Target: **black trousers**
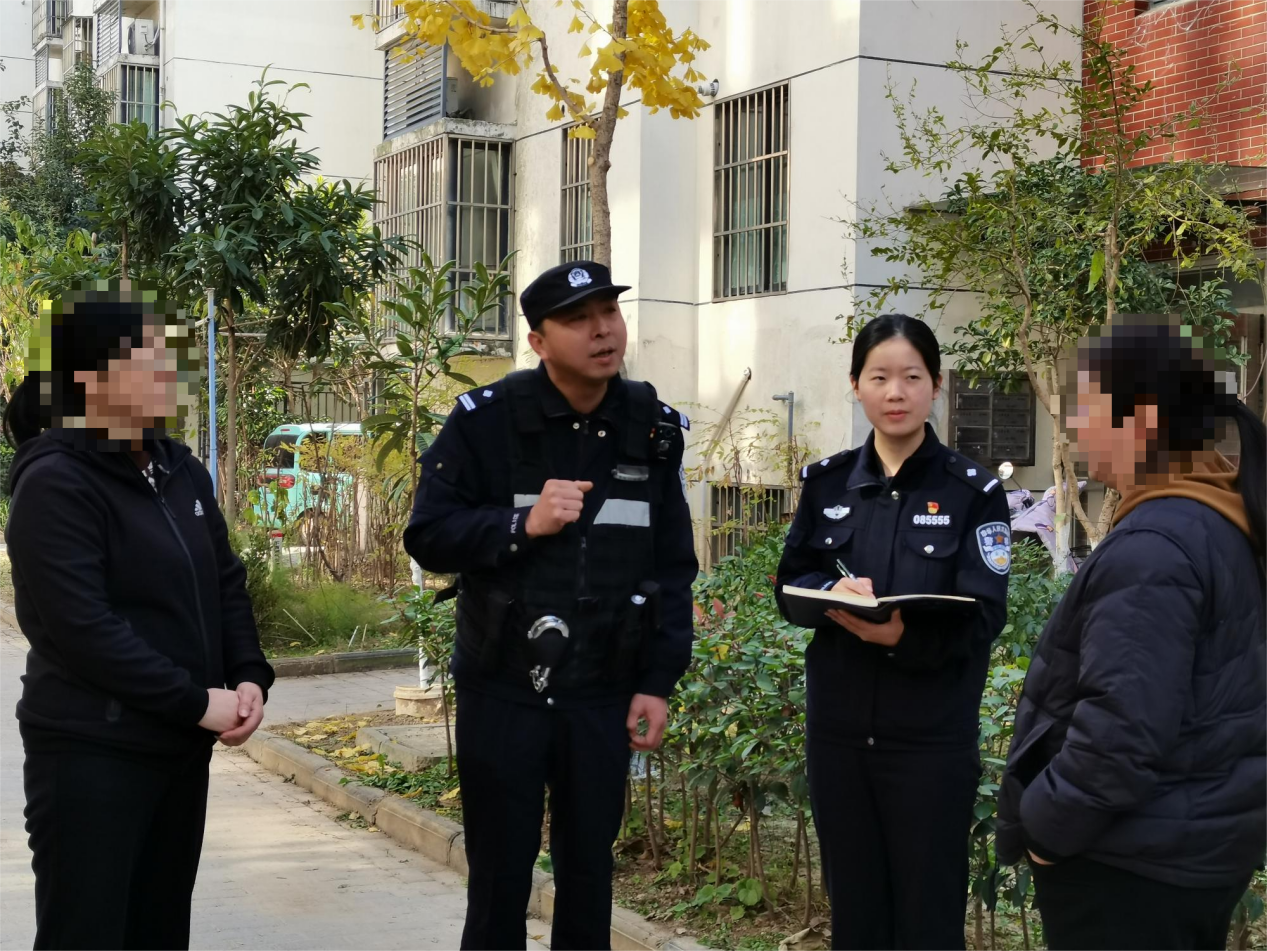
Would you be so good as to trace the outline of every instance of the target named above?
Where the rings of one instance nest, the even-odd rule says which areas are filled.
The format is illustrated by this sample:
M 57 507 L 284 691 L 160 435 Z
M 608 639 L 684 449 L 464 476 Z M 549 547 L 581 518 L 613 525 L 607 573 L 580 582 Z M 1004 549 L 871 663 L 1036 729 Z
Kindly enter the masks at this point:
M 911 752 L 852 747 L 818 736 L 811 727 L 807 740 L 807 764 L 813 814 L 821 849 L 825 885 L 832 909 L 832 946 L 836 949 L 961 949 L 965 947 L 964 925 L 969 873 L 969 831 L 980 771 L 976 748 Z
M 1164 883 L 1084 858 L 1074 858 L 1049 867 L 1032 863 L 1036 897 L 1047 946 L 1054 951 L 1070 949 L 1225 949 L 1231 920 L 1236 905 L 1249 885 L 1250 875 L 1236 885 L 1213 888 L 1185 888 Z
M 526 947 L 525 919 L 534 868 L 540 849 L 546 787 L 550 794 L 550 850 L 556 891 L 551 942 L 552 949 L 610 949 L 613 856 L 612 847 L 619 832 L 631 752 L 625 723 L 629 704 L 563 711 L 527 706 L 458 687 L 456 737 L 469 875 L 467 916 L 462 941 L 462 949 L 513 949 Z
M 211 748 L 209 744 L 169 758 L 129 756 L 95 745 L 55 741 L 23 726 L 25 813 L 35 875 L 36 932 L 35 949 L 188 949 L 191 905 L 204 832 Z

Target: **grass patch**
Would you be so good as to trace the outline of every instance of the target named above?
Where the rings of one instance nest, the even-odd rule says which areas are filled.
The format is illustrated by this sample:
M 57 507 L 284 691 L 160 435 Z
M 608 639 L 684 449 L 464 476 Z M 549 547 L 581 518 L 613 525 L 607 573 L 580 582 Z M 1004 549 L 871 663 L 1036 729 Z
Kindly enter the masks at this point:
M 265 599 L 253 595 L 253 600 L 264 601 L 256 610 L 262 646 L 269 657 L 316 655 L 354 650 L 371 650 L 412 646 L 402 643 L 399 621 L 389 602 L 376 594 L 345 583 L 327 582 L 310 586 L 298 584 L 286 570 L 272 572 Z

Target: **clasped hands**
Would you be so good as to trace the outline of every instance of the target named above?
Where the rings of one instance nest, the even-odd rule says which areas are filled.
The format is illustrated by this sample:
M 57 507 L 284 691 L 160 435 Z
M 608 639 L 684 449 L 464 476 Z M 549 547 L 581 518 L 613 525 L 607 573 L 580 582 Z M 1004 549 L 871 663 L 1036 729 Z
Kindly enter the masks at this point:
M 228 746 L 238 746 L 244 743 L 259 726 L 262 720 L 264 701 L 262 689 L 255 683 L 242 683 L 235 690 L 208 688 L 208 701 L 207 711 L 197 725 L 216 734 L 221 742 Z
M 888 647 L 894 647 L 902 638 L 904 631 L 904 623 L 902 619 L 900 609 L 895 609 L 888 620 L 882 623 L 871 622 L 839 609 L 827 611 L 827 617 L 862 640 Z M 870 597 L 875 597 L 872 583 L 869 578 L 850 579 L 842 577 L 830 590 Z

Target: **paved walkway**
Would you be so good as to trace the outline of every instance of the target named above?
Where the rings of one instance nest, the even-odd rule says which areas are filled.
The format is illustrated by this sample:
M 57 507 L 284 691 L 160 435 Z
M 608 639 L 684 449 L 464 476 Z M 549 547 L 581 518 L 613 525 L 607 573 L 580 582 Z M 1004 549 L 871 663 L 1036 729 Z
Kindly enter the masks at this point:
M 416 685 L 418 678 L 417 666 L 405 668 L 314 676 L 278 678 L 271 690 L 265 710 L 265 725 L 308 720 L 331 715 L 395 710 L 394 689 L 402 685 Z
M 193 948 L 342 949 L 457 948 L 465 909 L 464 884 L 458 875 L 383 836 L 336 821 L 336 809 L 255 764 L 242 751 L 217 747 L 212 762 L 207 831 L 192 917 Z M 23 826 L 22 755 L 16 721 L 12 718 L 27 643 L 0 619 L 0 864 L 0 948 L 30 948 L 34 938 L 33 881 Z M 411 669 L 279 680 L 270 698 L 266 723 L 390 707 L 393 687 L 410 681 Z M 529 936 L 549 935 L 546 924 L 528 921 Z M 544 947 L 531 939 L 528 947 Z

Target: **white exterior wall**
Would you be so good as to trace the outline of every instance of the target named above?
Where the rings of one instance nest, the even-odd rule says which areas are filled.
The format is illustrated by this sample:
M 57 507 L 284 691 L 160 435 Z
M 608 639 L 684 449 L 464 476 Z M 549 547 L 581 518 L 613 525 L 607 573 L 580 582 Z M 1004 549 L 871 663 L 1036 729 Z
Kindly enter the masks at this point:
M 35 87 L 35 64 L 31 41 L 31 0 L 1 0 L 0 5 L 0 60 L 5 68 L 0 73 L 0 102 L 11 102 L 24 97 L 30 97 Z M 19 114 L 23 124 L 23 134 L 30 134 L 31 110 L 29 101 Z M 8 136 L 7 128 L 0 128 L 0 141 Z
M 172 101 L 181 115 L 221 111 L 229 104 L 244 104 L 266 66 L 269 79 L 308 84 L 311 89 L 294 91 L 288 101 L 292 109 L 308 114 L 300 146 L 315 150 L 325 179 L 372 180 L 372 151 L 382 135 L 383 67 L 382 54 L 374 50 L 369 29 L 359 32 L 351 21 L 352 14 L 371 14 L 371 0 L 329 0 L 299 4 L 285 0 L 155 0 L 162 29 L 163 98 Z M 171 121 L 172 111 L 165 111 L 164 126 Z

